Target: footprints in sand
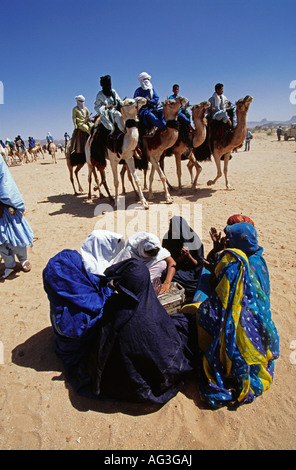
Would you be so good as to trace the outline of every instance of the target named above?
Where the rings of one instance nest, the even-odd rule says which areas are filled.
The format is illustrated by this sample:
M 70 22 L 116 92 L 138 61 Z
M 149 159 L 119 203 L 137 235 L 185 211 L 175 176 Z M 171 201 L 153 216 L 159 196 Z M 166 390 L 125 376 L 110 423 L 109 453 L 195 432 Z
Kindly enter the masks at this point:
M 30 449 L 37 450 L 41 450 L 41 437 L 40 433 L 42 422 L 40 415 L 38 414 L 42 400 L 39 390 L 34 387 L 33 388 L 20 383 L 12 384 L 14 393 L 8 397 L 5 390 L 0 389 L 0 405 L 1 413 L 6 416 L 6 420 L 2 419 L 2 426 L 0 430 L 0 438 L 2 442 L 2 448 L 18 450 L 26 450 Z

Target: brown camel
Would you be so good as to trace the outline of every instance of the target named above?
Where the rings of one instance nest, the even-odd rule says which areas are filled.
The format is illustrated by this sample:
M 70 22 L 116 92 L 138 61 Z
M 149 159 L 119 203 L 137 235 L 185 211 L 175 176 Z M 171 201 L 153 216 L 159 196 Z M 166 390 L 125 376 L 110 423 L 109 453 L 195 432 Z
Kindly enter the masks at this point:
M 74 168 L 74 164 L 72 167 L 70 156 L 71 140 L 70 140 L 67 145 L 65 149 L 65 153 L 67 166 L 69 171 L 70 179 L 74 191 L 74 195 L 78 195 L 79 194 L 76 190 L 75 184 L 74 182 L 73 171 L 75 174 L 76 179 L 78 186 L 78 191 L 83 194 L 83 189 L 80 183 L 78 175 L 79 172 L 86 162 L 86 158 L 85 157 L 84 162 L 76 164 L 75 167 L 75 171 Z M 93 168 L 93 172 L 97 186 L 98 187 L 94 188 L 99 190 L 100 198 L 104 197 L 100 189 L 100 185 L 98 181 L 96 170 L 97 169 Z M 108 194 L 110 197 L 110 194 L 108 188 L 107 189 Z M 87 143 L 86 146 L 87 148 Z
M 236 103 L 237 126 L 233 129 L 231 129 L 225 138 L 217 138 L 211 134 L 212 126 L 210 126 L 209 144 L 210 148 L 208 149 L 209 159 L 211 154 L 213 155 L 217 170 L 217 174 L 214 180 L 209 180 L 206 185 L 213 185 L 222 175 L 221 164 L 222 156 L 224 161 L 224 169 L 223 169 L 226 185 L 226 189 L 230 190 L 233 189 L 229 183 L 228 178 L 228 165 L 232 150 L 239 148 L 243 144 L 247 130 L 247 115 L 250 105 L 253 100 L 252 96 L 248 95 L 244 98 L 239 99 Z M 195 156 L 198 161 L 205 161 L 205 159 L 198 156 L 198 153 L 195 153 Z
M 56 156 L 57 148 L 55 144 L 50 140 L 48 145 L 48 149 L 49 153 L 52 157 L 52 162 L 56 164 L 57 164 Z
M 178 139 L 171 152 L 175 157 L 178 181 L 178 185 L 179 193 L 182 193 L 181 174 L 181 161 L 183 155 L 187 155 L 189 172 L 192 176 L 192 168 L 196 167 L 196 175 L 195 180 L 191 176 L 192 182 L 192 189 L 196 189 L 197 179 L 202 169 L 200 165 L 197 161 L 192 151 L 192 149 L 199 147 L 205 141 L 206 135 L 206 129 L 207 121 L 205 117 L 206 110 L 209 108 L 210 104 L 208 101 L 204 101 L 199 104 L 194 105 L 191 107 L 192 113 L 192 118 L 194 125 L 193 133 L 188 135 L 186 142 L 181 138 Z
M 176 143 L 179 134 L 177 118 L 180 107 L 187 103 L 187 99 L 183 97 L 178 97 L 175 99 L 168 99 L 162 103 L 164 118 L 166 122 L 166 129 L 162 131 L 157 130 L 155 137 L 143 136 L 142 143 L 143 150 L 147 156 L 148 161 L 152 164 L 149 179 L 149 188 L 148 199 L 152 199 L 152 185 L 155 171 L 157 171 L 164 187 L 165 197 L 167 203 L 172 203 L 173 200 L 169 193 L 166 177 L 161 168 L 160 164 L 160 160 L 165 150 L 172 147 Z M 154 139 L 155 144 L 150 140 Z

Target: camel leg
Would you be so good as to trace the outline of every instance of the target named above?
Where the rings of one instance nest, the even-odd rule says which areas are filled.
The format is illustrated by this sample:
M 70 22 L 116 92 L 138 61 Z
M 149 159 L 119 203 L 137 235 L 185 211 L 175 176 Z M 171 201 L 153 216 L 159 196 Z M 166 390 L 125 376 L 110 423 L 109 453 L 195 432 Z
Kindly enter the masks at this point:
M 178 182 L 178 193 L 181 194 L 182 194 L 182 190 L 181 175 L 181 155 L 176 152 L 175 153 L 175 158 L 177 174 Z
M 108 195 L 110 201 L 113 203 L 114 201 L 113 197 L 112 197 L 110 192 L 106 181 L 106 176 L 104 168 L 103 170 L 100 170 L 101 179 L 102 179 L 101 185 L 103 185 Z
M 170 191 L 174 189 L 172 185 L 169 182 L 165 173 L 164 168 L 164 157 L 160 162 L 159 164 L 161 169 L 165 175 L 166 177 L 166 182 L 168 187 Z
M 115 208 L 117 208 L 118 198 L 119 180 L 118 179 L 118 172 L 117 168 L 118 164 L 116 160 L 116 157 L 111 156 L 108 151 L 108 155 L 110 162 L 113 175 L 113 179 L 115 192 L 115 199 L 114 204 Z
M 140 181 L 136 172 L 134 164 L 134 160 L 131 158 L 126 161 L 127 166 L 130 173 L 136 184 L 140 201 L 145 209 L 149 209 L 149 205 L 144 196 L 141 188 Z
M 215 162 L 217 170 L 217 174 L 215 179 L 213 180 L 209 180 L 207 183 L 207 185 L 214 185 L 218 179 L 222 176 L 221 163 L 221 156 L 219 155 L 213 155 L 214 157 Z
M 149 171 L 145 169 L 143 170 L 144 176 L 144 190 L 147 190 L 148 189 L 147 182 L 147 171 Z
M 78 176 L 78 174 L 81 169 L 84 165 L 85 164 L 78 164 L 74 172 L 75 172 L 76 179 L 78 184 L 78 188 L 79 192 L 83 193 L 83 189 L 80 183 Z
M 93 169 L 92 165 L 88 163 L 88 179 L 89 189 L 88 194 L 88 198 L 90 201 L 92 197 L 91 194 L 91 185 L 92 179 Z
M 229 183 L 228 178 L 228 165 L 231 153 L 230 152 L 224 155 L 224 169 L 223 169 L 225 180 L 226 188 L 227 190 L 231 190 L 233 189 Z
M 152 165 L 151 172 L 150 171 L 149 190 L 149 195 L 148 193 L 149 200 L 152 196 L 152 186 L 154 174 L 155 171 L 157 171 L 162 182 L 164 189 L 166 202 L 168 203 L 172 203 L 174 201 L 173 200 L 169 193 L 165 175 L 161 169 L 158 162 L 152 158 L 150 160 Z
M 125 195 L 126 193 L 124 183 L 124 176 L 126 172 L 126 165 L 122 165 L 122 168 L 120 174 L 122 186 L 122 195 Z
M 196 189 L 197 181 L 200 174 L 202 170 L 202 168 L 195 158 L 192 152 L 191 152 L 188 158 L 189 160 L 187 167 L 189 170 L 191 177 L 191 179 L 192 189 Z M 196 171 L 196 175 L 193 181 L 193 171 L 192 173 L 193 166 L 195 167 Z

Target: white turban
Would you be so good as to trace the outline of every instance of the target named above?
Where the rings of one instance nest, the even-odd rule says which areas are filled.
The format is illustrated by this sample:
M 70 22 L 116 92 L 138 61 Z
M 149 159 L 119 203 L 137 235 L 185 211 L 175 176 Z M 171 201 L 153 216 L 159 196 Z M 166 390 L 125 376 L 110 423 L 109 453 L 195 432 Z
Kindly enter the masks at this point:
M 153 87 L 151 82 L 150 81 L 151 77 L 148 73 L 144 72 L 142 72 L 138 77 L 138 79 L 141 85 L 141 88 L 144 90 L 150 90 L 150 93 L 152 99 L 153 93 Z
M 82 111 L 83 115 L 85 115 L 84 110 L 83 111 L 85 99 L 83 95 L 77 95 L 75 98 L 78 108 Z

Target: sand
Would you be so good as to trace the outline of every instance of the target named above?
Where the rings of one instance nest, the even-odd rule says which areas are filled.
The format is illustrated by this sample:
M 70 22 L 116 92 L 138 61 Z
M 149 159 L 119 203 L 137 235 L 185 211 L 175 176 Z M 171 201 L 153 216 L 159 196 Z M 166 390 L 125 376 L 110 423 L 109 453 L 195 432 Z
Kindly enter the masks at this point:
M 27 251 L 33 268 L 30 273 L 20 272 L 0 284 L 1 297 L 0 314 L 0 338 L 2 349 L 0 396 L 0 449 L 83 450 L 159 450 L 294 449 L 296 442 L 295 412 L 296 406 L 295 380 L 296 372 L 296 350 L 291 349 L 296 339 L 296 319 L 295 282 L 296 274 L 295 241 L 296 232 L 295 211 L 296 145 L 294 141 L 278 142 L 275 135 L 257 132 L 252 140 L 250 152 L 238 151 L 229 163 L 229 178 L 234 190 L 226 191 L 223 177 L 213 186 L 207 186 L 207 181 L 215 176 L 215 166 L 213 162 L 204 163 L 196 192 L 190 189 L 190 180 L 185 161 L 182 165 L 184 190 L 182 195 L 172 190 L 175 212 L 182 209 L 191 211 L 188 218 L 202 238 L 207 253 L 211 247 L 209 228 L 214 225 L 222 231 L 228 217 L 236 212 L 245 214 L 254 219 L 270 272 L 272 313 L 280 338 L 280 358 L 276 361 L 274 382 L 269 390 L 250 404 L 231 409 L 223 408 L 215 411 L 207 409 L 199 399 L 197 382 L 194 376 L 188 380 L 180 393 L 161 408 L 140 404 L 90 400 L 76 395 L 66 382 L 61 364 L 54 352 L 52 330 L 49 315 L 49 303 L 43 287 L 42 272 L 50 257 L 66 248 L 78 250 L 85 237 L 95 228 L 126 228 L 125 236 L 137 229 L 135 220 L 140 223 L 139 230 L 147 229 L 144 223 L 150 212 L 158 235 L 162 236 L 167 228 L 167 218 L 171 207 L 164 203 L 162 186 L 158 177 L 153 184 L 155 199 L 148 211 L 143 211 L 138 204 L 135 212 L 131 206 L 135 201 L 131 186 L 126 181 L 127 197 L 117 213 L 108 212 L 108 199 L 87 201 L 87 166 L 80 171 L 80 180 L 86 192 L 74 197 L 64 154 L 57 152 L 57 164 L 52 164 L 49 154 L 32 163 L 11 167 L 11 172 L 26 202 L 26 216 L 32 227 L 36 238 L 34 246 Z M 165 168 L 170 182 L 176 186 L 177 182 L 174 159 L 166 160 Z M 110 190 L 114 192 L 110 167 L 107 172 Z M 101 215 L 100 201 L 105 203 L 106 214 Z

